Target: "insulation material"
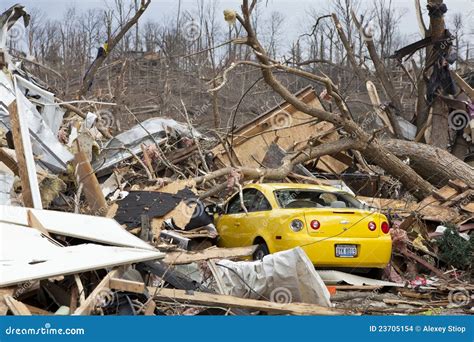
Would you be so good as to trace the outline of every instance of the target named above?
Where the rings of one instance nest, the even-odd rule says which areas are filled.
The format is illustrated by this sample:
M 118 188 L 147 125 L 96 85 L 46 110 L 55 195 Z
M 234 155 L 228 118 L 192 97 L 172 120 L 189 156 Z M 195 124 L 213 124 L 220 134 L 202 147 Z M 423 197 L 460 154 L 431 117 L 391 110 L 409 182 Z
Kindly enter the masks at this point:
M 222 281 L 223 288 L 226 294 L 244 298 L 258 299 L 265 298 L 275 302 L 283 303 L 298 302 L 311 303 L 327 307 L 331 306 L 329 291 L 305 253 L 300 247 L 265 256 L 262 261 L 245 262 L 235 262 L 227 260 L 220 260 L 216 265 L 218 274 Z
M 43 235 L 38 230 L 11 224 L 0 223 L 0 236 L 1 240 L 0 257 L 0 287 L 8 286 L 34 280 L 38 280 L 116 266 L 163 258 L 164 254 L 160 252 L 134 248 L 112 247 L 90 244 L 86 244 L 68 247 L 62 247 Z

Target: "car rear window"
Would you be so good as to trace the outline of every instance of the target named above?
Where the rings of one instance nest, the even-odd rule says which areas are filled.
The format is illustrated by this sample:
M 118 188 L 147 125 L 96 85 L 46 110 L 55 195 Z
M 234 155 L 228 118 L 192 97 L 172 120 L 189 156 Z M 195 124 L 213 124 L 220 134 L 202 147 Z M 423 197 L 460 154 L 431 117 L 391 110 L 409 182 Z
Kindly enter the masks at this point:
M 283 208 L 293 209 L 298 208 L 355 208 L 360 209 L 363 207 L 362 203 L 349 194 L 345 193 L 332 192 L 317 190 L 284 189 L 286 190 L 279 190 L 275 191 L 275 196 L 280 207 Z

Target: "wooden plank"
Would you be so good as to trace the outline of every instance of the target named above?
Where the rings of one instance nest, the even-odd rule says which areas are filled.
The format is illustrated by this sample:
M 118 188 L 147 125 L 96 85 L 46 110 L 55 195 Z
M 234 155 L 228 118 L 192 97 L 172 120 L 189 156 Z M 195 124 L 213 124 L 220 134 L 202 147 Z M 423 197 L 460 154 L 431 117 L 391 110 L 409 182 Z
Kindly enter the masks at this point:
M 88 315 L 96 304 L 100 294 L 103 292 L 108 290 L 110 285 L 110 279 L 120 276 L 120 272 L 118 269 L 114 269 L 105 276 L 92 292 L 80 306 L 74 311 L 74 315 Z
M 144 314 L 145 316 L 149 316 L 154 315 L 155 307 L 156 309 L 156 304 L 152 298 L 150 298 L 150 299 L 147 303 L 144 308 Z
M 20 111 L 21 109 L 15 100 L 8 108 L 10 117 L 11 130 L 18 164 L 18 170 L 22 187 L 22 199 L 25 207 L 42 209 L 41 197 L 40 195 L 38 182 L 36 174 L 36 167 L 32 151 L 31 141 L 29 134 L 28 124 L 23 117 Z
M 471 199 L 470 200 L 474 199 L 474 190 L 467 190 L 460 194 L 443 203 L 442 205 L 444 206 L 451 207 L 459 203 L 459 202 L 463 202 L 467 199 Z
M 40 315 L 42 316 L 53 315 L 53 313 L 37 307 L 31 305 L 25 304 L 24 304 L 29 311 L 30 311 L 32 315 Z
M 5 302 L 4 297 L 5 295 L 9 295 L 12 296 L 15 292 L 16 287 L 10 287 L 6 288 L 1 288 L 0 291 L 0 316 L 2 316 L 6 315 L 9 309 Z
M 449 180 L 448 183 L 451 187 L 455 188 L 460 193 L 461 193 L 469 189 L 469 185 L 459 179 L 455 179 L 457 180 Z
M 472 99 L 474 99 L 474 89 L 470 87 L 470 85 L 459 75 L 453 70 L 451 70 L 451 74 L 458 86 Z
M 115 278 L 111 278 L 109 283 L 109 287 L 116 290 L 120 291 L 136 293 L 140 293 L 140 294 L 144 293 L 145 289 L 145 284 L 141 282 L 137 282 L 123 279 Z
M 203 251 L 195 252 L 173 252 L 167 253 L 163 261 L 164 263 L 172 265 L 188 264 L 194 262 L 203 260 L 216 259 L 225 259 L 241 257 L 246 257 L 252 255 L 255 251 L 257 247 L 255 244 L 254 246 L 231 248 L 210 248 Z
M 474 203 L 472 202 L 469 203 L 465 205 L 463 205 L 460 207 L 464 210 L 474 214 Z
M 148 287 L 149 292 L 153 294 L 155 299 L 166 302 L 173 302 L 187 303 L 195 305 L 218 307 L 224 307 L 239 308 L 269 312 L 279 314 L 304 315 L 337 315 L 346 314 L 349 312 L 306 303 L 280 303 L 251 299 L 246 299 L 232 296 L 200 292 L 188 292 L 184 290 L 162 288 Z
M 51 237 L 49 233 L 46 229 L 41 223 L 31 210 L 28 210 L 27 213 L 28 226 L 29 226 L 38 230 L 45 235 L 49 237 Z
M 5 303 L 13 314 L 13 315 L 18 316 L 30 316 L 32 315 L 28 308 L 27 309 L 26 305 L 19 301 L 18 301 L 10 295 L 4 295 L 4 299 Z
M 433 194 L 434 197 L 442 202 L 444 202 L 452 198 L 458 194 L 457 190 L 447 185 L 436 191 Z
M 82 183 L 84 188 L 84 193 L 88 204 L 95 216 L 105 216 L 107 213 L 107 204 L 97 179 L 91 165 L 85 152 L 77 152 L 74 157 L 73 163 L 75 171 L 75 176 L 78 184 Z
M 5 149 L 0 147 L 0 162 L 3 162 L 15 175 L 20 176 L 19 169 L 17 162 Z

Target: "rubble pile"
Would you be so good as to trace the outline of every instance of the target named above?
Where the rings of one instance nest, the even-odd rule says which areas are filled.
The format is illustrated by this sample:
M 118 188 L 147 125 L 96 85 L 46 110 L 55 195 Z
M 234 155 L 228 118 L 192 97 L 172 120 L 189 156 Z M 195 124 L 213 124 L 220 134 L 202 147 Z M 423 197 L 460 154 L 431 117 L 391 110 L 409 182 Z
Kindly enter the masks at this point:
M 321 149 L 343 145 L 350 136 L 343 126 L 309 115 L 287 100 L 219 139 L 196 130 L 189 121 L 181 122 L 163 117 L 136 120 L 136 125 L 113 136 L 107 131 L 114 114 L 104 109 L 83 113 L 77 101 L 63 102 L 0 45 L 0 233 L 2 240 L 0 274 L 0 315 L 217 315 L 291 314 L 296 315 L 472 313 L 472 258 L 474 251 L 474 185 L 466 173 L 447 180 L 439 187 L 430 185 L 430 193 L 415 192 L 350 145 L 321 154 Z M 392 260 L 381 273 L 352 274 L 349 270 L 317 270 L 300 247 L 267 255 L 262 260 L 250 261 L 259 246 L 217 247 L 219 236 L 214 220 L 221 212 L 223 203 L 247 183 L 279 182 L 331 187 L 352 195 L 364 204 L 366 209 L 387 215 L 392 241 Z M 324 112 L 326 103 L 338 100 L 327 93 L 320 96 L 311 85 L 294 94 L 296 100 Z M 8 27 L 8 18 L 29 18 L 20 5 L 2 15 L 2 23 Z M 472 88 L 463 81 L 463 96 L 472 96 Z M 413 139 L 408 122 L 404 135 Z M 462 133 L 467 139 L 471 132 L 467 127 Z M 379 109 L 381 123 L 387 112 Z M 98 108 L 108 108 L 109 104 L 97 103 Z

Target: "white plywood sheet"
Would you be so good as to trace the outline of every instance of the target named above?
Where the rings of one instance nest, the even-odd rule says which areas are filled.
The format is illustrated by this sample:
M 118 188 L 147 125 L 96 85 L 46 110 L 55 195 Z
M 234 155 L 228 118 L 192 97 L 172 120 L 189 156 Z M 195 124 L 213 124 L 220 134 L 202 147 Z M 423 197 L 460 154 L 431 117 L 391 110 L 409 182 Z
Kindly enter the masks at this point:
M 160 259 L 164 257 L 164 253 L 149 250 L 134 248 L 104 246 L 93 244 L 88 244 L 66 247 L 62 247 L 54 244 L 37 230 L 12 224 L 0 223 L 0 287 L 8 286 L 34 280 L 39 280 L 59 276 L 79 273 L 94 270 L 135 263 L 150 260 Z
M 28 225 L 27 216 L 27 211 L 31 210 L 34 215 L 45 228 L 50 233 L 71 237 L 78 238 L 89 241 L 102 243 L 115 246 L 134 247 L 144 249 L 154 250 L 154 247 L 130 233 L 120 226 L 115 220 L 108 218 L 61 212 L 57 211 L 28 209 L 23 207 L 4 206 L 0 204 L 0 222 L 13 223 L 23 225 Z
M 319 270 L 317 271 L 325 283 L 333 285 L 336 284 L 345 283 L 356 286 L 370 285 L 373 286 L 383 286 L 404 287 L 404 284 L 385 281 L 374 279 L 364 277 L 360 276 L 339 271 L 329 270 Z

